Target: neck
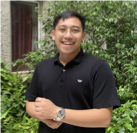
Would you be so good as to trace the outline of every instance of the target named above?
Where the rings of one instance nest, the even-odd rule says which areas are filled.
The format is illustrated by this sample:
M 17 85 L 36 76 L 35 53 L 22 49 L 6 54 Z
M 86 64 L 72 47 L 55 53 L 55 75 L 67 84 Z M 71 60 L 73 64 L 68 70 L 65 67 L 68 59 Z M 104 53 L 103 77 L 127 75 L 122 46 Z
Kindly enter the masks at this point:
M 59 59 L 60 61 L 63 65 L 64 66 L 69 62 L 75 59 L 75 58 L 78 54 L 79 52 L 74 55 L 72 54 L 73 55 L 69 55 L 65 54 L 67 55 L 59 53 Z

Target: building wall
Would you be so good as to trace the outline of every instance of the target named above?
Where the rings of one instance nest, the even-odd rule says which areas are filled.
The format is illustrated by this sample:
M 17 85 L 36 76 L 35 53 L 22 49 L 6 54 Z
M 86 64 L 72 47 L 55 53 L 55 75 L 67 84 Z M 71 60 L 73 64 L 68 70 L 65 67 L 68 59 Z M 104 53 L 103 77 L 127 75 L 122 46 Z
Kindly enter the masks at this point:
M 5 63 L 6 64 L 10 62 L 11 62 L 11 56 L 12 58 L 11 53 L 11 21 L 10 6 L 10 1 L 1 1 L 1 61 L 2 59 Z M 10 65 L 9 68 L 10 69 L 11 69 Z
M 1 60 L 3 60 L 5 64 L 10 63 L 12 60 L 12 43 L 11 34 L 12 32 L 11 29 L 12 31 L 11 26 L 11 11 L 10 4 L 11 6 L 11 1 L 1 1 Z M 42 23 L 40 22 L 38 22 L 38 39 L 40 40 L 41 37 L 45 35 L 42 32 Z M 41 1 L 40 2 L 36 1 L 29 1 L 27 2 L 38 3 L 38 6 L 45 7 L 46 3 L 46 0 L 45 2 Z M 9 69 L 11 70 L 11 65 L 9 65 Z M 40 12 L 44 12 L 40 10 L 39 12 L 42 13 Z M 23 1 L 25 0 L 21 0 Z

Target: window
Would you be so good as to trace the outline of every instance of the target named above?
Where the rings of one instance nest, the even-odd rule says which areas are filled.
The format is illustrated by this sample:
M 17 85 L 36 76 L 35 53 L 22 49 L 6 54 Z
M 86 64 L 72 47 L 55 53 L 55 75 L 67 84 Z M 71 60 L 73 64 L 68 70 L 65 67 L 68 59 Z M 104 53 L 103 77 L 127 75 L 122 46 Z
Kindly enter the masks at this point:
M 36 3 L 21 2 L 17 2 L 13 1 L 15 2 L 11 2 L 11 11 L 12 35 L 12 61 L 16 61 L 18 59 L 22 59 L 24 58 L 23 54 L 27 54 L 29 52 L 34 51 L 36 50 L 38 46 L 34 42 L 38 40 L 38 15 L 36 11 L 35 13 L 35 7 L 36 9 L 37 5 Z M 22 71 L 27 69 L 27 66 L 23 65 L 25 66 L 21 66 L 19 70 Z M 16 71 L 20 65 L 17 66 L 12 68 L 12 71 Z

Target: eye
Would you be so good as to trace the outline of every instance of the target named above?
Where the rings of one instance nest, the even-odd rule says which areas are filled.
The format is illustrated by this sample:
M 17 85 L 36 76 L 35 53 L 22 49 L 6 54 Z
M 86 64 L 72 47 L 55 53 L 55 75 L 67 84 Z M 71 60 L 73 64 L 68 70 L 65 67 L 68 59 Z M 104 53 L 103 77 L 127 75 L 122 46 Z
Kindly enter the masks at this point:
M 71 30 L 74 32 L 78 32 L 80 30 L 75 29 Z
M 58 29 L 61 31 L 65 31 L 65 29 Z

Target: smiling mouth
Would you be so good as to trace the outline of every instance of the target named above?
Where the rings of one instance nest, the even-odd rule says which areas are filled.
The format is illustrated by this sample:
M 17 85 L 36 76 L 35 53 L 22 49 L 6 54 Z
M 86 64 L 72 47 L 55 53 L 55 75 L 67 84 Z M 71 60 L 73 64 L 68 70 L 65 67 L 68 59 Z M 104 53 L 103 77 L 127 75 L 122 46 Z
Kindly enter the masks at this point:
M 62 44 L 67 45 L 73 45 L 75 43 L 73 42 L 62 42 Z

